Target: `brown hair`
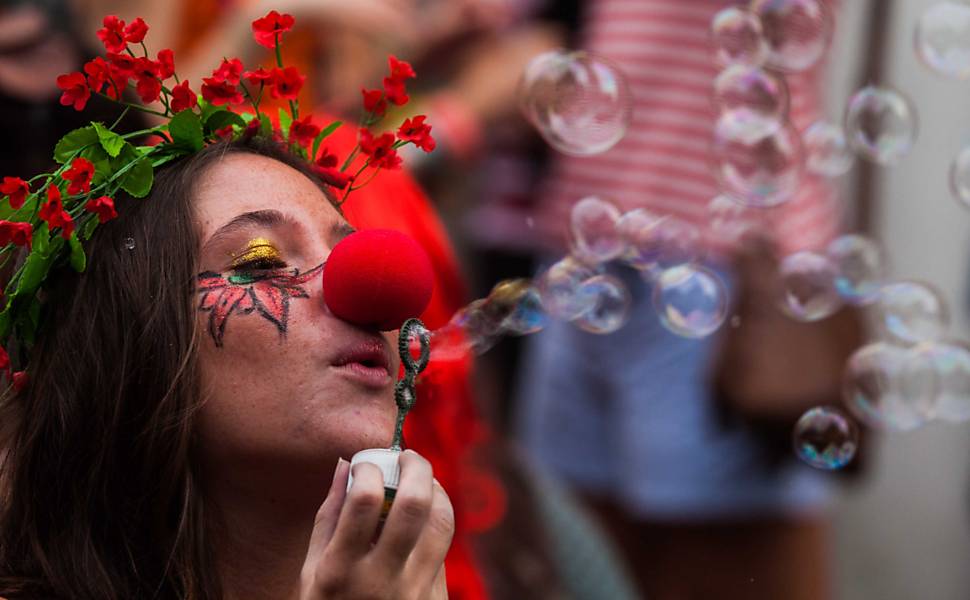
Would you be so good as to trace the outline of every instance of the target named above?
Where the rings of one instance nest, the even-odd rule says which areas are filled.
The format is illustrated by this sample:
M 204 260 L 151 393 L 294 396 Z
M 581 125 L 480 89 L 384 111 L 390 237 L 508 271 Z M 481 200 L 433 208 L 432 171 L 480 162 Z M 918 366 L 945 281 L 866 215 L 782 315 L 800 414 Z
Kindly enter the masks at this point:
M 185 160 L 157 171 L 151 196 L 146 199 L 119 198 L 119 217 L 99 228 L 86 247 L 90 260 L 83 276 L 64 269 L 48 279 L 43 328 L 29 356 L 29 384 L 19 395 L 8 394 L 0 403 L 3 460 L 0 493 L 0 596 L 23 598 L 119 599 L 173 597 L 207 600 L 221 595 L 207 539 L 214 515 L 208 514 L 193 471 L 193 415 L 201 404 L 194 288 L 200 242 L 193 207 L 194 185 L 207 168 L 227 153 L 249 152 L 274 158 L 299 170 L 323 188 L 308 164 L 273 143 L 258 139 L 213 145 Z

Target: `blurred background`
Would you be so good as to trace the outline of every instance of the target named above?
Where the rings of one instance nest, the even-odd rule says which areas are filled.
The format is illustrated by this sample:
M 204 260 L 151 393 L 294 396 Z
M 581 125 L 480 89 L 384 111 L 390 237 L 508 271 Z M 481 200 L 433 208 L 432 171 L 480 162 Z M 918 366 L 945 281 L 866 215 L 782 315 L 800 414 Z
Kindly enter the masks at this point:
M 569 402 L 608 403 L 604 391 L 620 385 L 614 342 L 575 338 L 551 328 L 535 336 L 489 340 L 473 371 L 476 410 L 497 434 L 496 450 L 517 466 L 498 468 L 509 495 L 523 495 L 545 528 L 543 551 L 563 581 L 559 586 L 544 581 L 538 559 L 526 552 L 509 552 L 527 533 L 487 534 L 475 554 L 494 598 L 835 598 L 847 600 L 961 600 L 970 596 L 970 429 L 966 424 L 932 423 L 909 432 L 866 432 L 858 462 L 848 475 L 814 472 L 794 460 L 789 437 L 794 418 L 770 419 L 782 450 L 765 450 L 764 478 L 738 478 L 739 494 L 715 460 L 709 481 L 695 489 L 708 500 L 678 509 L 678 494 L 657 501 L 650 480 L 657 461 L 677 472 L 677 450 L 651 458 L 642 488 L 621 493 L 610 486 L 639 474 L 626 463 L 583 467 L 581 458 L 557 460 L 555 445 L 546 444 L 531 419 L 549 419 L 548 414 L 528 412 L 534 389 L 552 389 L 540 376 L 544 345 L 577 344 L 602 358 L 604 365 L 579 364 L 601 388 L 575 387 Z M 647 18 L 645 43 L 666 44 L 671 72 L 681 67 L 676 54 L 701 55 L 710 35 L 706 25 L 717 12 L 736 3 L 708 0 L 658 0 L 597 2 L 526 0 L 321 0 L 239 1 L 5 0 L 0 5 L 0 117 L 8 141 L 2 149 L 0 175 L 27 174 L 44 168 L 55 139 L 98 115 L 59 107 L 55 76 L 76 69 L 102 49 L 96 34 L 106 13 L 150 23 L 150 49 L 173 48 L 180 76 L 197 83 L 228 56 L 239 56 L 247 66 L 267 59 L 251 41 L 249 23 L 271 9 L 294 14 L 301 27 L 286 44 L 287 59 L 310 75 L 301 101 L 353 122 L 360 107 L 360 89 L 383 76 L 388 52 L 414 63 L 418 76 L 407 111 L 392 112 L 392 120 L 426 113 L 439 146 L 432 154 L 408 154 L 404 161 L 425 191 L 454 243 L 470 299 L 486 297 L 498 280 L 532 276 L 565 253 L 563 224 L 542 207 L 580 199 L 550 200 L 572 193 L 552 183 L 576 164 L 548 146 L 521 114 L 519 81 L 530 60 L 552 48 L 581 48 L 608 9 Z M 884 245 L 892 278 L 926 280 L 937 287 L 951 309 L 950 337 L 965 339 L 970 335 L 970 212 L 953 199 L 948 177 L 952 158 L 970 142 L 970 83 L 940 77 L 917 60 L 913 40 L 917 20 L 936 0 L 868 0 L 828 4 L 835 17 L 831 46 L 814 79 L 792 76 L 793 120 L 801 113 L 839 124 L 850 96 L 872 77 L 909 95 L 919 114 L 919 136 L 911 153 L 893 168 L 862 166 L 820 188 L 843 231 L 863 230 Z M 689 431 L 674 434 L 696 440 L 695 456 L 732 458 L 730 469 L 742 469 L 745 462 L 727 453 L 755 452 L 738 439 L 713 441 Z M 594 568 L 604 587 L 570 581 L 569 565 L 591 552 L 607 563 Z M 702 363 L 690 342 L 676 341 L 686 354 L 668 356 L 670 365 L 649 367 L 659 380 L 685 362 Z M 733 288 L 740 286 L 723 259 L 710 260 Z M 759 541 L 791 559 L 786 562 L 758 552 Z M 748 588 L 711 573 L 719 563 Z M 706 387 L 707 368 L 681 374 Z M 637 29 L 614 28 L 635 50 Z M 686 210 L 678 216 L 703 224 L 706 213 Z M 682 581 L 709 578 L 712 586 L 691 588 Z M 666 450 L 634 441 L 631 452 Z M 657 436 L 662 421 L 644 427 L 642 436 Z M 652 329 L 658 348 L 676 345 Z M 670 178 L 685 178 L 673 156 Z M 634 307 L 648 294 L 633 285 Z M 663 177 L 667 172 L 655 164 L 641 167 Z M 597 443 L 576 433 L 570 444 Z M 654 575 L 651 564 L 681 582 Z M 631 418 L 665 418 L 634 410 Z M 662 73 L 668 64 L 642 65 Z M 607 436 L 598 444 L 623 444 Z M 711 49 L 710 74 L 717 74 Z

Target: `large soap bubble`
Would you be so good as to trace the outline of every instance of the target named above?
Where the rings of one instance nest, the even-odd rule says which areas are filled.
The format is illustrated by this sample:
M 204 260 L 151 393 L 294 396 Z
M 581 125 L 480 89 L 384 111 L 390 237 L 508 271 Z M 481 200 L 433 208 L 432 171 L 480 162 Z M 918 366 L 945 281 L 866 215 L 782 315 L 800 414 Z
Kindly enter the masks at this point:
M 719 118 L 715 126 L 713 150 L 715 168 L 722 187 L 747 205 L 755 207 L 767 207 L 779 205 L 791 199 L 800 182 L 804 160 L 800 136 L 796 130 L 788 123 L 765 117 L 750 109 L 738 109 L 724 112 Z
M 575 325 L 588 332 L 603 335 L 615 332 L 628 322 L 632 305 L 632 297 L 625 284 L 617 278 L 611 275 L 604 274 L 592 277 L 583 282 L 577 292 L 588 299 L 586 303 L 590 307 L 573 321 Z
M 784 312 L 794 319 L 807 322 L 816 321 L 832 315 L 843 305 L 835 285 L 837 269 L 830 259 L 824 255 L 808 251 L 801 251 L 785 257 L 781 262 L 779 269 L 782 290 L 781 307 Z
M 952 342 L 924 342 L 914 347 L 912 352 L 919 357 L 924 357 L 931 367 L 937 383 L 937 394 L 932 405 L 932 416 L 936 419 L 958 423 L 970 421 L 970 351 L 965 344 Z
M 849 144 L 857 153 L 866 159 L 881 165 L 892 165 L 897 163 L 911 151 L 918 132 L 918 120 L 915 107 L 909 99 L 898 91 L 883 87 L 867 86 L 854 94 L 850 99 L 845 118 L 845 129 Z
M 931 418 L 937 392 L 937 383 L 932 368 L 927 364 L 927 360 L 905 348 L 877 341 L 859 349 L 848 359 L 844 379 L 844 403 L 857 418 L 871 427 L 901 431 L 915 429 Z
M 853 165 L 855 157 L 848 145 L 842 127 L 823 121 L 816 121 L 803 134 L 803 142 L 806 158 L 806 168 L 809 172 L 826 177 L 834 177 L 845 174 Z
M 552 147 L 566 154 L 584 156 L 601 153 L 612 147 L 623 138 L 631 121 L 633 104 L 631 91 L 619 68 L 607 60 L 586 52 L 551 51 L 537 56 L 526 67 L 519 89 L 520 105 L 525 116 Z
M 764 63 L 768 53 L 768 45 L 763 36 L 760 19 L 750 12 L 741 8 L 732 6 L 723 9 L 716 14 L 711 22 L 711 33 L 717 62 L 723 66 L 731 64 L 745 64 L 758 66 Z
M 840 296 L 847 302 L 854 305 L 862 305 L 870 303 L 878 298 L 885 277 L 886 269 L 884 254 L 881 246 L 873 240 L 865 236 L 857 234 L 842 235 L 830 243 L 825 252 L 836 268 L 835 287 Z
M 890 341 L 902 345 L 911 345 L 923 341 L 933 341 L 941 339 L 946 332 L 949 322 L 949 312 L 946 304 L 940 293 L 933 287 L 925 283 L 913 281 L 899 281 L 883 285 L 876 300 L 871 304 L 870 313 L 875 331 Z
M 566 320 L 571 320 L 577 317 L 592 307 L 592 298 L 587 294 L 580 293 L 580 288 L 583 282 L 597 274 L 595 270 L 586 264 L 572 256 L 567 256 L 553 264 L 543 273 L 538 278 L 538 283 L 537 287 L 543 308 L 551 315 Z
M 962 149 L 953 160 L 950 170 L 950 185 L 953 196 L 960 202 L 962 206 L 970 208 L 970 145 Z
M 924 64 L 937 73 L 951 78 L 964 79 L 970 77 L 970 6 L 963 2 L 945 1 L 933 5 L 924 11 L 917 24 L 914 41 L 917 55 Z
M 688 338 L 698 338 L 705 337 L 715 332 L 723 323 L 727 315 L 729 304 L 728 290 L 720 277 L 710 270 L 703 267 L 691 265 L 680 265 L 666 269 L 659 274 L 654 283 L 653 303 L 663 326 L 676 335 Z
M 803 71 L 812 67 L 823 57 L 829 45 L 833 30 L 833 18 L 824 1 L 812 0 L 752 0 L 749 7 L 751 12 L 759 17 L 762 27 L 763 34 L 768 44 L 767 66 L 787 71 Z
M 570 221 L 573 238 L 576 246 L 575 250 L 582 259 L 595 263 L 607 262 L 621 255 L 626 248 L 616 226 L 621 214 L 617 207 L 601 197 L 591 196 L 582 199 L 572 207 Z
M 787 117 L 790 103 L 790 95 L 788 87 L 783 78 L 775 74 L 755 66 L 745 65 L 731 65 L 721 72 L 714 81 L 713 100 L 716 108 L 721 111 L 739 109 L 749 109 L 769 119 L 783 120 Z

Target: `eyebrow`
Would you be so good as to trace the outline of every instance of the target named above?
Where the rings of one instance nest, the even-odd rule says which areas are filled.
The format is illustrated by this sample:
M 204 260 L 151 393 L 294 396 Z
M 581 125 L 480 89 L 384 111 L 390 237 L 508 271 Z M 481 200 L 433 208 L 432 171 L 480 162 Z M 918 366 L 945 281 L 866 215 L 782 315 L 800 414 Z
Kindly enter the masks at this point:
M 203 246 L 203 252 L 208 248 L 223 239 L 242 229 L 253 226 L 269 228 L 277 227 L 282 225 L 301 226 L 299 222 L 279 211 L 268 209 L 248 212 L 236 216 L 216 231 Z M 355 228 L 343 221 L 335 222 L 330 228 L 329 235 L 334 245 L 351 234 L 356 232 Z

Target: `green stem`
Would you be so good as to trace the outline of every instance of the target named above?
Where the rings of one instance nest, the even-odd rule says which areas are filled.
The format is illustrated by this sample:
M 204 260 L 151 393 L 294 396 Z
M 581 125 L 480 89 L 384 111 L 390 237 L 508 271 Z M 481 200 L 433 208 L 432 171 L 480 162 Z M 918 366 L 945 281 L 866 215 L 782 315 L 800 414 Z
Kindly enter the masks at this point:
M 111 130 L 118 126 L 123 119 L 127 114 L 131 107 L 125 107 L 121 114 L 112 124 L 109 128 Z
M 118 104 L 150 114 L 162 117 L 167 117 L 167 114 L 149 109 L 143 106 L 133 104 L 120 100 L 120 93 L 118 101 L 107 95 L 97 91 L 97 95 L 98 95 Z

